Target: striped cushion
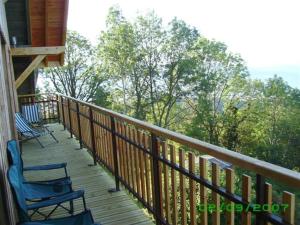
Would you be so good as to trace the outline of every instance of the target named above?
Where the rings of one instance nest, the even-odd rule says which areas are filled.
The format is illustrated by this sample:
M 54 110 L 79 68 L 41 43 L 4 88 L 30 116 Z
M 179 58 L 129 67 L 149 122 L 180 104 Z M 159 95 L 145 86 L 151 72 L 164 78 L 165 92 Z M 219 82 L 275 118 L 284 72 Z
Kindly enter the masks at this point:
M 41 121 L 40 112 L 40 108 L 38 104 L 32 104 L 28 105 L 23 105 L 22 108 L 22 113 L 24 117 L 28 122 L 33 123 L 37 123 Z
M 31 127 L 29 123 L 20 113 L 16 113 L 16 127 L 18 131 L 19 132 L 23 135 L 29 137 L 35 137 L 42 136 L 48 134 L 48 132 L 42 131 L 40 131 Z

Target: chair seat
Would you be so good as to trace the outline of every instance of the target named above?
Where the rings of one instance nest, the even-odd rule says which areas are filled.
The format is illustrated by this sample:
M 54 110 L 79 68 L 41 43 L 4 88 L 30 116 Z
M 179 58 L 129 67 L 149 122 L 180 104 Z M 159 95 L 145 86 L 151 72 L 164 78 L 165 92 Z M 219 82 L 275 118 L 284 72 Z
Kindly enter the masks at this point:
M 94 223 L 90 210 L 88 210 L 86 211 L 76 215 L 67 217 L 54 219 L 50 219 L 42 221 L 37 221 L 21 223 L 20 225 L 98 225 Z
M 64 183 L 66 182 L 57 182 L 52 184 L 46 183 L 47 184 L 28 183 L 24 183 L 23 186 L 25 198 L 28 200 L 40 199 L 47 198 L 56 197 L 56 196 L 68 193 L 72 191 L 70 186 L 72 185 L 68 184 Z
M 32 131 L 26 131 L 22 133 L 23 136 L 28 137 L 39 137 L 44 136 L 46 135 L 50 133 L 46 130 L 41 130 L 41 129 L 38 131 L 34 129 L 30 130 Z

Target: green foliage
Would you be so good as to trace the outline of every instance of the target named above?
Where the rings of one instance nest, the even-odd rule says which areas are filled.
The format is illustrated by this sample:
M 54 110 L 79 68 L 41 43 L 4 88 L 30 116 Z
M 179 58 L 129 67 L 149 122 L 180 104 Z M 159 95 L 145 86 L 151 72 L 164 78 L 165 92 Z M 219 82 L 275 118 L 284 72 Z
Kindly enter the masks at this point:
M 299 136 L 300 90 L 289 87 L 281 78 L 276 76 L 265 82 L 258 80 L 251 80 L 245 63 L 240 56 L 229 51 L 225 44 L 214 40 L 210 40 L 199 34 L 198 30 L 175 18 L 164 27 L 161 19 L 153 12 L 139 16 L 130 21 L 125 18 L 119 8 L 110 8 L 107 20 L 107 29 L 101 33 L 97 50 L 97 58 L 102 72 L 109 77 L 111 108 L 139 119 L 146 120 L 159 126 L 178 131 L 211 143 L 299 171 Z
M 55 91 L 68 95 L 72 97 L 81 99 L 87 101 L 92 101 L 99 92 L 99 88 L 104 93 L 104 89 L 103 85 L 106 78 L 103 75 L 98 68 L 95 58 L 95 52 L 93 47 L 86 38 L 74 31 L 68 31 L 66 40 L 65 61 L 64 65 L 60 67 L 51 67 L 47 68 L 42 71 L 43 77 L 46 79 L 45 84 L 45 88 L 48 89 L 52 86 Z

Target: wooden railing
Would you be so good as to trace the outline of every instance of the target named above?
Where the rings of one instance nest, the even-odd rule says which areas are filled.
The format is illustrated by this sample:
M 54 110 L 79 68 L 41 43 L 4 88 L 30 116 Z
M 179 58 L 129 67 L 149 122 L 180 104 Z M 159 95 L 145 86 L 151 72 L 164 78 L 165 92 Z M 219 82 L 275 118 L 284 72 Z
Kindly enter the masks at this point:
M 48 120 L 57 119 L 59 114 L 59 109 L 57 104 L 58 100 L 58 95 L 54 94 L 46 94 L 43 93 L 39 94 L 18 95 L 18 99 L 20 110 L 21 113 L 22 111 L 22 107 L 26 105 L 28 105 L 37 104 L 39 107 L 41 115 L 43 120 Z
M 58 99 L 59 113 L 59 119 L 63 124 L 79 141 L 81 147 L 86 147 L 91 153 L 95 163 L 101 163 L 115 176 L 116 190 L 120 189 L 120 183 L 142 203 L 154 217 L 157 224 L 211 224 L 215 225 L 224 224 L 232 225 L 237 224 L 245 225 L 254 224 L 260 225 L 271 224 L 299 224 L 295 215 L 295 194 L 291 193 L 300 189 L 300 174 L 296 172 L 216 146 L 150 124 L 67 96 L 59 95 Z M 217 160 L 210 160 L 206 155 L 214 156 Z

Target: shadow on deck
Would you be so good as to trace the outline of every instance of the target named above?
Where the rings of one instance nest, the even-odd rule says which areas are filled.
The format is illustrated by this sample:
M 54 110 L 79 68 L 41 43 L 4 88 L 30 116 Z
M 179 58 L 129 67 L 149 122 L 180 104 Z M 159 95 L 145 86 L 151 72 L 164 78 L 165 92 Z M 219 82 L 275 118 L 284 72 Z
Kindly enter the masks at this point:
M 77 140 L 70 138 L 69 132 L 63 130 L 63 126 L 56 124 L 51 124 L 50 129 L 54 130 L 54 134 L 58 139 L 60 143 L 54 143 L 52 139 L 48 135 L 40 139 L 46 146 L 43 150 L 34 139 L 23 144 L 23 158 L 25 166 L 63 162 L 67 162 L 67 166 L 68 172 L 72 180 L 74 190 L 85 189 L 85 196 L 87 203 L 87 207 L 91 209 L 95 222 L 103 224 L 120 224 L 124 225 L 135 224 L 154 224 L 143 208 L 140 208 L 137 203 L 122 187 L 120 192 L 114 193 L 109 193 L 108 189 L 115 187 L 114 178 L 109 174 L 100 166 L 88 166 L 93 164 L 93 160 L 89 153 L 84 149 L 78 150 L 79 144 Z M 36 173 L 26 172 L 25 175 L 28 180 L 50 179 L 65 175 L 63 170 L 54 170 L 52 171 Z M 75 203 L 75 213 L 82 211 L 82 201 L 78 199 Z M 67 214 L 62 210 L 57 210 L 52 217 L 57 217 L 64 216 Z M 45 211 L 51 210 L 46 208 Z

